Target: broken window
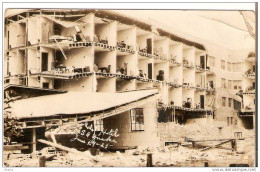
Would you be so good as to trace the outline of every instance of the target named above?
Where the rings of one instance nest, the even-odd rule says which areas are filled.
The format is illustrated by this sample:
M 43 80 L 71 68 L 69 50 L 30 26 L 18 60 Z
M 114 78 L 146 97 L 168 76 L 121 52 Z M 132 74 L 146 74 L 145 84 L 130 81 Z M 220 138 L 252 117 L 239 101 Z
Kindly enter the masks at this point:
M 232 98 L 228 98 L 228 106 L 231 107 L 232 107 Z
M 100 120 L 96 120 L 94 121 L 95 131 L 103 131 L 103 119 L 98 119 Z
M 221 60 L 221 69 L 225 70 L 225 61 L 223 60 Z
M 222 97 L 222 106 L 225 107 L 226 105 L 226 97 Z
M 134 108 L 136 109 L 132 109 L 130 110 L 131 126 L 131 130 L 134 131 L 144 131 L 144 122 L 143 109 L 141 108 Z

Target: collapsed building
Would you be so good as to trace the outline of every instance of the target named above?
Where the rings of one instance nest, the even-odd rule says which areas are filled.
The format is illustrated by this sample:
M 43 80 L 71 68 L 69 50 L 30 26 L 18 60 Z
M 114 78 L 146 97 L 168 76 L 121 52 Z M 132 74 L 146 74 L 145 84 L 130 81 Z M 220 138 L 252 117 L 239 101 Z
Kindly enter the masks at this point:
M 159 133 L 159 124 L 175 123 L 182 124 L 196 123 L 196 119 L 212 119 L 226 122 L 230 125 L 241 125 L 253 130 L 255 98 L 255 56 L 244 54 L 243 61 L 238 61 L 235 53 L 226 50 L 223 55 L 215 50 L 215 45 L 188 40 L 144 22 L 132 19 L 114 12 L 102 10 L 65 10 L 36 9 L 27 10 L 5 18 L 5 34 L 4 79 L 5 91 L 14 90 L 23 97 L 12 104 L 14 114 L 19 117 L 22 128 L 29 137 L 21 142 L 27 142 L 32 151 L 37 151 L 36 141 L 45 137 L 43 132 L 47 128 L 55 127 L 77 122 L 77 123 L 92 122 L 96 131 L 118 129 L 119 136 L 111 149 L 122 149 L 137 146 L 159 146 L 166 145 L 167 140 L 161 140 Z M 243 99 L 238 93 L 242 90 Z M 57 142 L 64 140 L 57 138 Z M 232 53 L 234 58 L 229 58 Z M 241 66 L 246 67 L 241 71 Z M 167 142 L 175 142 L 173 139 Z

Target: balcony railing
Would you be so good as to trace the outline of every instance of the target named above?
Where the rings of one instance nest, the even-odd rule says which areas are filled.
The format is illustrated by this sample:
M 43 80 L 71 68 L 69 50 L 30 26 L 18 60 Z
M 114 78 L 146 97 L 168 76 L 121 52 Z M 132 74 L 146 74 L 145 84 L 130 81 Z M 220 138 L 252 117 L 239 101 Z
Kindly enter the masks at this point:
M 247 77 L 251 78 L 252 76 L 254 78 L 255 77 L 255 73 L 252 69 L 248 69 L 245 73 L 244 76 Z
M 190 69 L 193 69 L 194 67 L 192 63 L 186 60 L 183 60 L 183 67 Z

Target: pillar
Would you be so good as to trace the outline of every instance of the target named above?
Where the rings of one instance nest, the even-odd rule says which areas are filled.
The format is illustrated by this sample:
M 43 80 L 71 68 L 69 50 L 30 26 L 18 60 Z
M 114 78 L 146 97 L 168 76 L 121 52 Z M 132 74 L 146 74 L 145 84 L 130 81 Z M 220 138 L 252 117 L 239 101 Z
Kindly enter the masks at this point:
M 32 131 L 32 145 L 31 152 L 34 153 L 36 152 L 36 128 L 33 128 Z

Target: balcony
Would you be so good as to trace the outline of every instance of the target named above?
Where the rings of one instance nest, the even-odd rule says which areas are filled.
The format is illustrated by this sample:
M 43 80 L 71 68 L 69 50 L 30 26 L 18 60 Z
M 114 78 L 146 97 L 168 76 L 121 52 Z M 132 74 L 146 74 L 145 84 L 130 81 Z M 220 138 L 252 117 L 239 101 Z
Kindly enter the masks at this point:
M 177 88 L 182 87 L 182 85 L 177 83 L 178 82 L 168 82 L 167 84 L 172 88 Z
M 181 63 L 177 62 L 176 60 L 176 56 L 173 56 L 171 53 L 170 58 L 168 61 L 170 62 L 170 66 L 181 66 Z
M 250 52 L 248 55 L 248 57 L 246 59 L 248 62 L 255 63 L 256 59 L 255 58 L 255 53 L 254 52 Z
M 135 53 L 133 45 L 128 45 L 123 42 L 125 41 L 120 41 L 122 42 L 117 42 L 117 47 L 115 48 L 119 51 L 117 51 L 118 53 L 116 54 L 121 55 L 128 55 L 130 52 L 130 54 L 134 54 Z
M 30 77 L 31 76 L 41 76 L 49 78 L 64 79 L 71 79 L 78 78 L 84 76 L 89 76 L 93 75 L 93 72 L 90 72 L 90 70 L 89 66 L 87 66 L 84 68 L 77 68 L 73 66 L 69 67 L 67 67 L 62 64 L 58 64 L 57 62 L 53 62 L 53 66 L 55 67 L 52 67 L 51 71 L 48 71 L 36 72 L 36 70 L 29 70 Z
M 248 86 L 245 90 L 245 92 L 243 92 L 243 95 L 254 95 L 255 93 L 255 88 L 252 86 Z
M 187 68 L 188 69 L 194 69 L 193 63 L 188 61 L 189 60 L 185 60 L 184 58 L 183 63 L 183 67 Z
M 183 82 L 182 87 L 188 89 L 193 89 L 197 87 L 193 86 L 193 83 L 184 83 Z
M 250 79 L 255 79 L 255 71 L 254 73 L 253 69 L 249 69 L 245 72 L 244 77 L 246 77 Z
M 195 89 L 195 90 L 199 92 L 206 91 L 206 88 L 202 87 L 202 85 L 200 84 L 196 84 Z
M 207 69 L 205 69 L 200 65 L 195 65 L 196 72 L 199 73 L 207 71 L 205 70 Z

